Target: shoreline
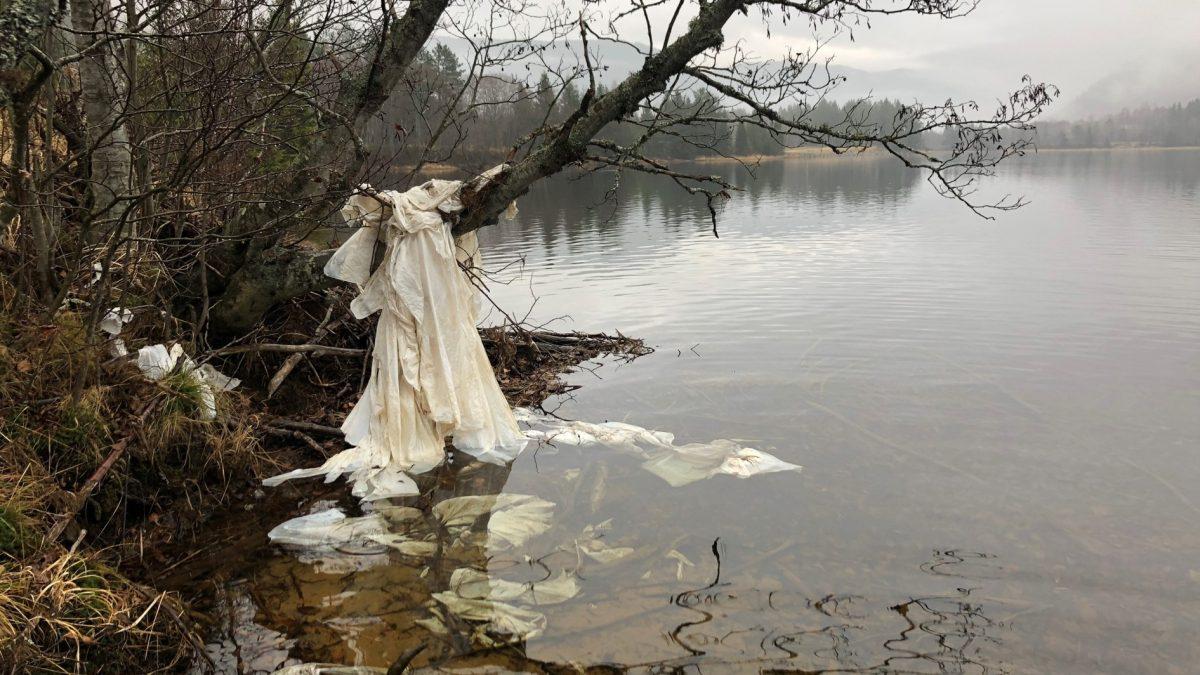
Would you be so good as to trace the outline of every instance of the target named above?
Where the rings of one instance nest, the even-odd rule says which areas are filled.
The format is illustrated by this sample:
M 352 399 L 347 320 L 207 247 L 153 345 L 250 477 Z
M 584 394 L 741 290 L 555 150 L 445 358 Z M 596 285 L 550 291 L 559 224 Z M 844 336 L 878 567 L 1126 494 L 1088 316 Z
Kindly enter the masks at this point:
M 1109 147 L 1086 147 L 1074 148 L 1054 147 L 1038 148 L 1034 154 L 1046 152 L 1054 153 L 1115 152 L 1142 152 L 1146 151 L 1161 152 L 1200 151 L 1200 146 L 1113 146 Z
M 733 155 L 729 156 L 707 155 L 689 158 L 651 158 L 656 161 L 689 164 L 713 164 L 717 165 L 740 164 L 757 164 L 797 159 L 814 160 L 876 159 L 890 155 L 877 147 L 847 150 L 839 155 L 826 147 L 785 148 L 782 153 L 767 155 Z M 1156 152 L 1191 152 L 1200 151 L 1200 146 L 1113 146 L 1109 147 L 1038 147 L 1031 150 L 1026 156 L 1034 156 L 1045 153 Z M 443 176 L 459 173 L 468 175 L 470 170 L 451 164 L 431 163 L 422 168 L 422 175 Z M 389 173 L 410 171 L 412 166 L 399 165 L 390 169 Z

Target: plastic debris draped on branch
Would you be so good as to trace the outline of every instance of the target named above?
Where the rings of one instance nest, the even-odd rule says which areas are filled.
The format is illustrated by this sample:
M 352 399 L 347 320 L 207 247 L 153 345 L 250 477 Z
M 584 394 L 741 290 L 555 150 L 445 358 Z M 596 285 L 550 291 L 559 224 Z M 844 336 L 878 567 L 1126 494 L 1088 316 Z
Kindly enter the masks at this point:
M 327 482 L 346 474 L 354 485 L 353 494 L 365 501 L 418 493 L 410 474 L 428 471 L 445 460 L 445 439 L 452 436 L 455 447 L 484 461 L 500 464 L 512 461 L 527 444 L 500 389 L 478 333 L 479 298 L 477 289 L 459 265 L 479 266 L 479 248 L 474 232 L 455 239 L 450 220 L 464 208 L 459 197 L 465 184 L 460 181 L 432 180 L 404 192 L 373 192 L 367 185 L 342 208 L 342 217 L 361 226 L 333 255 L 324 269 L 327 276 L 359 285 L 360 292 L 350 306 L 354 316 L 361 319 L 379 312 L 369 380 L 363 394 L 341 427 L 351 448 L 330 458 L 322 467 L 298 470 L 263 481 L 272 486 L 291 479 L 324 476 Z M 386 247 L 378 269 L 370 269 L 377 242 Z M 488 181 L 503 169 L 503 164 L 482 175 L 477 181 Z

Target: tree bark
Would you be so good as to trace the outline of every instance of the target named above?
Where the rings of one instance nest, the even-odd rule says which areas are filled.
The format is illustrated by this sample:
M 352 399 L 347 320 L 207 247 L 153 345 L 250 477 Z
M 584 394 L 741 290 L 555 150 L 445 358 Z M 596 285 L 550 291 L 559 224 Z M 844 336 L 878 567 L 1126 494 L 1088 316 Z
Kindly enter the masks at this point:
M 363 131 L 391 94 L 436 27 L 450 0 L 412 0 L 404 14 L 384 35 L 365 79 L 343 95 L 342 108 L 351 111 L 346 124 L 328 129 L 307 163 L 317 169 L 300 173 L 281 191 L 286 198 L 253 213 L 249 220 L 240 226 L 241 231 L 256 231 L 265 223 L 285 221 L 272 229 L 277 232 L 247 246 L 245 258 L 229 276 L 227 285 L 212 308 L 210 326 L 217 337 L 241 334 L 253 326 L 273 304 L 332 284 L 323 274 L 323 266 L 331 252 L 317 254 L 307 251 L 279 249 L 275 244 L 280 234 L 286 231 L 288 222 L 327 212 L 339 201 L 347 197 L 366 159 L 357 146 Z M 346 146 L 355 146 L 355 152 L 347 157 Z
M 312 291 L 318 291 L 332 286 L 336 281 L 324 275 L 323 267 L 333 252 L 278 248 L 269 249 L 232 276 L 228 285 L 212 309 L 212 324 L 217 334 L 226 336 L 244 332 L 260 320 L 273 305 Z
M 665 89 L 669 80 L 683 70 L 693 58 L 707 50 L 719 47 L 723 41 L 722 28 L 735 12 L 746 6 L 746 0 L 716 0 L 702 6 L 700 13 L 689 23 L 687 30 L 664 49 L 646 60 L 641 69 L 630 75 L 612 91 L 594 100 L 586 97 L 578 113 L 558 127 L 542 146 L 472 194 L 464 194 L 465 212 L 453 232 L 460 235 L 493 223 L 511 202 L 527 192 L 533 183 L 585 158 L 589 142 L 607 125 L 635 112 L 646 97 Z M 328 287 L 331 283 L 315 264 L 314 254 L 274 254 L 261 261 L 253 261 L 231 276 L 231 283 L 220 303 L 213 308 L 214 328 L 218 333 L 234 334 L 245 332 L 257 322 L 271 305 L 309 291 Z M 410 6 L 407 21 L 416 10 L 416 20 L 431 31 L 434 24 L 419 2 Z M 403 70 L 391 69 L 389 77 L 369 76 L 367 81 L 393 87 Z M 385 98 L 373 94 L 366 97 L 372 102 L 361 110 L 377 110 Z M 409 60 L 419 52 L 419 47 L 403 53 Z M 426 0 L 430 3 L 445 4 L 443 0 Z M 330 252 L 320 258 L 322 266 Z M 406 30 L 397 26 L 396 35 Z M 420 36 L 414 31 L 412 41 Z
M 701 6 L 699 14 L 689 23 L 687 31 L 660 52 L 646 59 L 641 69 L 630 75 L 617 87 L 589 104 L 586 97 L 580 115 L 565 122 L 548 142 L 466 200 L 471 206 L 455 229 L 457 236 L 496 222 L 497 217 L 511 202 L 527 192 L 533 183 L 585 158 L 588 144 L 607 125 L 635 112 L 643 99 L 666 88 L 668 80 L 683 71 L 691 60 L 705 51 L 718 48 L 723 42 L 723 27 L 733 14 L 746 6 L 745 0 L 718 0 Z
M 122 117 L 127 91 L 123 76 L 110 45 L 106 44 L 93 49 L 78 65 L 84 110 L 87 122 L 87 138 L 92 147 L 90 162 L 91 172 L 90 192 L 93 198 L 93 212 L 103 218 L 117 200 L 129 192 L 132 169 L 132 154 L 127 129 Z M 82 51 L 89 49 L 106 33 L 111 11 L 108 0 L 71 0 L 71 14 L 77 50 Z
M 7 106 L 11 103 L 22 79 L 17 71 L 19 63 L 32 45 L 36 44 L 43 32 L 57 21 L 65 8 L 65 0 L 8 0 L 0 10 L 0 105 Z

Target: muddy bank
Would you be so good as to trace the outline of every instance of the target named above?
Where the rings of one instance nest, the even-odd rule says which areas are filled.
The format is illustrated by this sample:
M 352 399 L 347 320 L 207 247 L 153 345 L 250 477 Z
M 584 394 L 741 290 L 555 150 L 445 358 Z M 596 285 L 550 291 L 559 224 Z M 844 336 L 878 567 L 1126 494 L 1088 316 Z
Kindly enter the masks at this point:
M 222 579 L 223 551 L 249 551 L 265 543 L 264 528 L 301 501 L 337 496 L 340 486 L 260 489 L 261 477 L 317 462 L 345 446 L 334 432 L 361 389 L 373 322 L 335 321 L 346 305 L 338 294 L 295 302 L 276 311 L 251 339 L 215 350 L 190 341 L 182 347 L 187 354 L 243 381 L 235 391 L 217 393 L 211 418 L 206 417 L 206 396 L 187 375 L 149 381 L 129 357 L 116 356 L 110 338 L 85 331 L 86 312 L 62 312 L 46 323 L 26 320 L 36 315 L 10 287 L 0 288 L 0 393 L 5 451 L 0 459 L 0 582 L 8 589 L 0 609 L 0 669 L 6 672 L 30 672 L 50 668 L 70 671 L 171 672 L 193 666 L 206 634 L 221 621 L 188 602 L 203 595 L 199 579 Z M 640 342 L 616 336 L 531 332 L 514 327 L 487 331 L 488 350 L 505 389 L 515 402 L 529 404 L 566 389 L 557 376 L 583 361 L 606 353 L 631 358 L 645 351 Z M 135 306 L 122 337 L 131 353 L 144 345 L 179 339 L 157 311 Z M 197 571 L 210 554 L 211 568 Z

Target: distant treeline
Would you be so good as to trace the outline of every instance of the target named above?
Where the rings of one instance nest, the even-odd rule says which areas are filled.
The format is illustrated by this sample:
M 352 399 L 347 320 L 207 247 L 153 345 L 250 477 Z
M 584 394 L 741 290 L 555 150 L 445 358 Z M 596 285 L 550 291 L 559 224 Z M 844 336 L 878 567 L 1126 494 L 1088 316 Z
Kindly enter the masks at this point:
M 543 125 L 559 123 L 578 107 L 584 92 L 577 82 L 558 87 L 546 74 L 533 86 L 496 78 L 468 81 L 462 64 L 451 50 L 440 44 L 419 57 L 405 95 L 393 96 L 384 106 L 378 128 L 365 139 L 402 164 L 455 158 L 502 158 L 509 152 L 514 139 L 525 138 Z M 803 145 L 795 138 L 776 137 L 763 125 L 733 119 L 734 115 L 706 90 L 675 93 L 654 112 L 646 111 L 634 120 L 611 125 L 595 140 L 625 147 L 636 147 L 641 156 L 664 159 L 694 159 L 716 155 L 753 156 L 782 154 L 787 146 Z M 854 124 L 889 128 L 902 104 L 889 100 L 841 103 L 822 100 L 803 115 L 814 124 L 835 127 L 852 120 Z M 661 121 L 693 119 L 687 127 L 675 126 L 667 133 L 645 133 L 656 125 L 655 116 L 662 116 Z M 453 118 L 453 125 L 440 125 L 437 120 Z M 605 94 L 605 87 L 598 83 L 596 96 Z M 797 110 L 782 110 L 783 115 L 797 115 Z M 456 109 L 450 116 L 446 114 L 451 105 Z
M 576 82 L 561 88 L 545 74 L 532 86 L 500 78 L 469 79 L 465 68 L 451 49 L 439 44 L 416 59 L 406 95 L 394 96 L 383 107 L 381 119 L 389 120 L 367 139 L 403 165 L 450 159 L 497 161 L 507 155 L 514 139 L 526 138 L 544 125 L 559 123 L 578 107 L 584 92 Z M 643 156 L 662 159 L 695 159 L 714 156 L 766 156 L 782 154 L 786 148 L 806 145 L 795 137 L 777 136 L 763 125 L 733 119 L 734 114 L 707 90 L 675 93 L 655 111 L 646 111 L 633 120 L 610 125 L 595 141 L 635 148 Z M 1043 148 L 1099 148 L 1119 146 L 1200 146 L 1200 99 L 1185 104 L 1129 110 L 1102 118 L 1067 122 L 1038 122 L 1036 144 Z M 803 116 L 815 127 L 891 130 L 903 105 L 898 101 L 885 99 L 870 101 L 819 101 L 809 110 L 781 110 L 784 116 Z M 956 139 L 933 131 L 907 140 L 911 146 L 937 149 L 952 146 Z M 656 119 L 693 119 L 688 127 L 675 125 L 669 133 L 646 133 L 656 126 Z M 605 94 L 603 85 L 598 85 L 597 95 Z
M 1101 118 L 1069 122 L 1047 121 L 1038 123 L 1037 146 L 1045 148 L 1100 148 L 1126 146 L 1143 146 L 1166 147 L 1200 146 L 1200 98 L 1189 102 L 1160 107 L 1145 107 L 1134 110 L 1127 110 Z

